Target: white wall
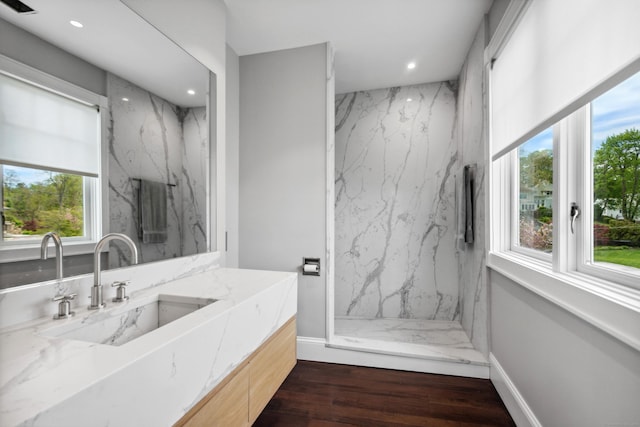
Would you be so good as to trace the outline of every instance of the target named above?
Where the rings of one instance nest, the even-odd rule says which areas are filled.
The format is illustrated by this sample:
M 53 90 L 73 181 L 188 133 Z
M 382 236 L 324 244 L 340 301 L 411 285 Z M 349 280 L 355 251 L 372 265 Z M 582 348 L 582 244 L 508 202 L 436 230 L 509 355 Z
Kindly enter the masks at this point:
M 106 96 L 106 72 L 99 68 L 67 52 L 32 34 L 0 18 L 0 53 L 15 60 L 101 95 Z
M 496 272 L 491 272 L 491 351 L 494 359 L 492 365 L 492 380 L 519 425 L 528 425 L 533 416 L 541 426 L 637 426 L 640 421 L 640 353 L 614 338 Z M 505 387 L 505 377 L 500 375 L 500 368 L 512 383 L 514 388 Z M 520 408 L 513 395 L 520 395 Z M 523 413 L 529 411 L 530 416 L 526 421 Z
M 226 257 L 226 267 L 238 267 L 238 237 L 239 230 L 238 226 L 239 192 L 239 57 L 231 47 L 227 45 L 226 54 L 226 170 L 226 230 L 227 234 Z
M 240 132 L 239 267 L 244 268 L 290 271 L 298 271 L 304 256 L 324 259 L 326 250 L 325 233 L 325 193 L 326 116 L 327 44 L 312 46 L 240 57 Z M 325 270 L 323 265 L 321 277 L 299 275 L 298 306 L 298 336 L 325 337 Z

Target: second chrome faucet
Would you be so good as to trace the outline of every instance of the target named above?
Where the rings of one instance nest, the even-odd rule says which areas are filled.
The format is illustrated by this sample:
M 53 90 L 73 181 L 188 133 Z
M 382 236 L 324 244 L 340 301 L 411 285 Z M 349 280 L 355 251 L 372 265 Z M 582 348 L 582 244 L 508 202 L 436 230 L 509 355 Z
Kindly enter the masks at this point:
M 63 278 L 63 251 L 62 242 L 58 234 L 54 232 L 47 232 L 43 237 L 41 244 L 41 259 L 45 260 L 48 259 L 48 240 L 50 239 L 54 241 L 56 252 L 56 278 L 59 280 Z
M 124 242 L 129 247 L 131 255 L 130 265 L 138 264 L 138 251 L 136 246 L 132 239 L 125 235 L 120 233 L 108 233 L 97 244 L 94 253 L 94 282 L 91 291 L 91 303 L 88 309 L 93 309 L 93 310 L 102 308 L 106 305 L 103 300 L 103 296 L 101 280 L 101 261 L 100 256 L 103 249 L 111 240 L 119 240 Z

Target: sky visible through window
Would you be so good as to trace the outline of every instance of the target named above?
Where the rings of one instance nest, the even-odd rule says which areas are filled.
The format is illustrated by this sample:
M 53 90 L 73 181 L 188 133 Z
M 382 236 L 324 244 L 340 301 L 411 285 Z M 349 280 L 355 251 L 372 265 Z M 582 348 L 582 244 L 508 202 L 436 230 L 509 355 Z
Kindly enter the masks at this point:
M 592 149 L 594 153 L 606 139 L 608 136 L 618 134 L 633 128 L 640 130 L 640 72 L 633 76 L 599 97 L 592 102 Z
M 10 172 L 14 172 L 19 181 L 27 185 L 44 182 L 50 178 L 49 172 L 42 170 L 28 168 L 24 168 L 10 165 L 3 165 L 4 173 L 6 177 Z

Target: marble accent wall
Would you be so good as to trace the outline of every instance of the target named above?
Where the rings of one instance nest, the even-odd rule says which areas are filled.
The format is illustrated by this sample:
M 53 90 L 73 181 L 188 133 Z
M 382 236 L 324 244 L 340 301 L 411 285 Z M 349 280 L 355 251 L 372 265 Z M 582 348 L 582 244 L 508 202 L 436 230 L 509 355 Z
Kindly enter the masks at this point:
M 108 79 L 108 94 L 110 110 L 108 133 L 109 159 L 109 189 L 110 231 L 124 233 L 136 242 L 140 251 L 140 263 L 200 253 L 206 250 L 206 171 L 208 156 L 206 114 L 206 108 L 181 108 L 110 73 Z M 140 178 L 177 185 L 167 189 L 167 240 L 163 243 L 143 244 L 138 237 L 138 211 L 137 190 L 140 184 L 132 178 Z M 113 245 L 109 263 L 110 268 L 127 265 L 128 253 L 117 245 Z
M 460 284 L 461 316 L 461 324 L 476 349 L 488 357 L 488 331 L 487 285 L 485 215 L 485 188 L 486 154 L 485 125 L 486 110 L 484 102 L 484 68 L 485 24 L 481 24 L 461 71 L 458 99 L 458 120 L 456 128 L 457 149 L 460 157 L 460 162 L 457 176 L 459 177 L 458 188 L 463 188 L 462 169 L 466 164 L 475 164 L 474 211 L 474 244 L 459 243 L 459 253 L 458 280 Z M 464 222 L 463 218 L 459 218 L 460 229 L 462 233 Z
M 184 118 L 183 125 L 182 165 L 180 182 L 182 198 L 183 235 L 181 241 L 182 249 L 182 255 L 201 253 L 207 251 L 206 223 L 207 201 L 206 193 L 208 172 L 207 168 L 209 155 L 207 114 L 206 107 L 190 108 Z
M 456 173 L 459 169 L 458 151 L 455 142 L 457 83 L 441 82 L 336 95 L 335 237 L 335 316 L 372 317 L 392 317 L 449 320 L 458 320 L 460 315 L 458 277 L 458 261 L 456 257 Z

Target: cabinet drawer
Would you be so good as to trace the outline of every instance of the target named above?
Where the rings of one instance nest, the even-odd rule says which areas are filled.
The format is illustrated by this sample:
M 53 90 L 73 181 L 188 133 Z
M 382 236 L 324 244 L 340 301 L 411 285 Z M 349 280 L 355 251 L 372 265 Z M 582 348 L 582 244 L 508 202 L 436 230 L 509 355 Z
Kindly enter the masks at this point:
M 296 364 L 296 324 L 293 319 L 286 324 L 266 342 L 250 361 L 249 398 L 249 418 L 250 424 L 254 422 Z
M 249 371 L 248 366 L 244 366 L 243 368 L 235 372 L 230 380 L 215 392 L 209 400 L 183 424 L 175 424 L 186 427 L 198 427 L 209 426 L 214 427 L 245 426 L 249 425 L 247 420 L 248 412 L 248 401 Z

